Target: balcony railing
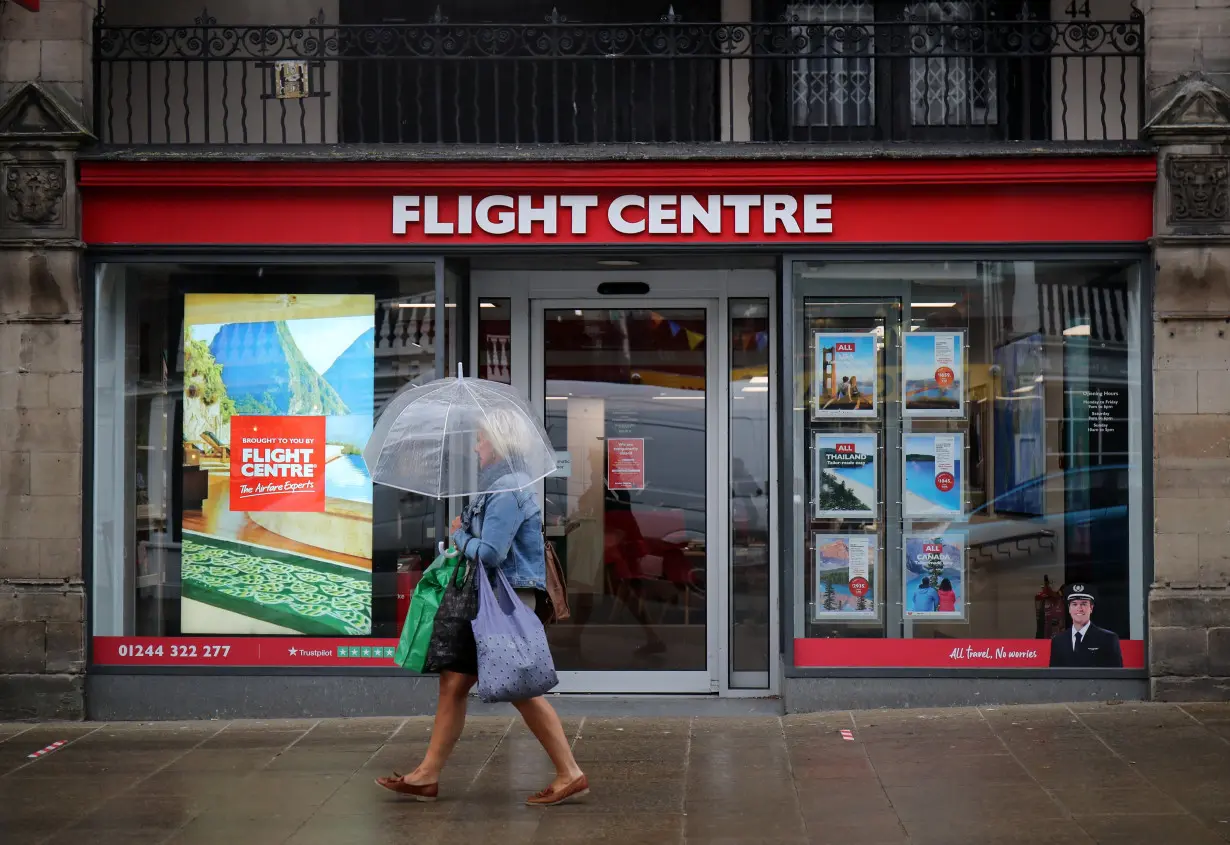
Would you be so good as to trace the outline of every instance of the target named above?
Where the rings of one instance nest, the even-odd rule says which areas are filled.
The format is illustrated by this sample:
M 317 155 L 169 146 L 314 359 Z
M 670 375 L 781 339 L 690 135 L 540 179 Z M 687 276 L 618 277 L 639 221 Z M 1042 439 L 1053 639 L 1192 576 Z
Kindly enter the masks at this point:
M 555 16 L 540 24 L 454 24 L 438 18 L 424 23 L 373 26 L 327 25 L 321 16 L 302 26 L 224 25 L 205 15 L 189 26 L 119 26 L 99 20 L 95 30 L 96 112 L 101 141 L 117 145 L 284 144 L 451 144 L 736 143 L 979 142 L 1112 142 L 1136 139 L 1143 109 L 1143 19 L 1092 21 L 934 19 L 906 14 L 892 20 L 844 22 L 792 18 L 768 23 L 692 23 L 672 15 L 644 24 L 577 24 Z M 911 6 L 977 8 L 974 2 Z

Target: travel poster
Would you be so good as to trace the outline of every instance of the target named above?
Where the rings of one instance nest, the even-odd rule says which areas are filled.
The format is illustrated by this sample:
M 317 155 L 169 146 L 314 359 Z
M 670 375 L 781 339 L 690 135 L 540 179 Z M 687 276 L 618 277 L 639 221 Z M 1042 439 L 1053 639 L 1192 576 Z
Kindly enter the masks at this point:
M 964 436 L 960 434 L 908 434 L 904 439 L 905 459 L 904 472 L 905 500 L 904 509 L 906 518 L 947 517 L 962 515 L 964 503 Z
M 964 332 L 922 332 L 908 332 L 904 338 L 903 367 L 903 406 L 905 415 L 917 417 L 963 417 L 965 384 L 964 371 Z
M 818 518 L 858 518 L 875 519 L 879 511 L 878 484 L 878 434 L 833 434 L 815 433 L 813 444 L 813 469 L 814 515 Z
M 876 572 L 878 559 L 876 536 L 872 534 L 814 534 L 813 539 L 815 570 L 814 616 L 817 621 L 852 620 L 877 620 Z
M 876 403 L 877 375 L 877 337 L 871 333 L 843 334 L 816 332 L 814 336 L 813 399 L 813 418 L 836 417 L 875 417 L 877 413 Z
M 915 619 L 960 620 L 965 619 L 965 536 L 954 531 L 940 534 L 906 534 L 904 538 L 905 558 L 903 567 L 905 616 Z
M 341 294 L 187 294 L 184 303 L 181 629 L 184 634 L 367 635 L 371 633 L 372 483 L 360 454 L 372 432 L 374 403 L 375 303 L 373 296 Z

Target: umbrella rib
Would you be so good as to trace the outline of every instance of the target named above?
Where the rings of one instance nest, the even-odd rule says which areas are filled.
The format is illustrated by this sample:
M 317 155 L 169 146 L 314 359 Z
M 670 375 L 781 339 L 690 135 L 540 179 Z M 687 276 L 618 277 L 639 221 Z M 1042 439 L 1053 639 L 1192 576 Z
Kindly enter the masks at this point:
M 447 443 L 448 434 L 447 423 L 453 407 L 453 405 L 450 401 L 446 411 L 442 426 L 441 455 L 437 487 L 438 497 L 442 497 L 444 490 L 444 484 L 443 479 L 445 463 L 444 459 L 446 454 L 445 444 Z

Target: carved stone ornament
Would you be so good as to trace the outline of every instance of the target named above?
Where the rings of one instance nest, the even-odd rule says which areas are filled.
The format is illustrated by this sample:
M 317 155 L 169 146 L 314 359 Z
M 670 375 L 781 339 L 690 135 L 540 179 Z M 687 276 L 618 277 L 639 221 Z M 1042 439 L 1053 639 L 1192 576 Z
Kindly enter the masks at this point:
M 1214 156 L 1172 156 L 1167 159 L 1166 172 L 1169 183 L 1170 204 L 1169 221 L 1171 225 L 1198 224 L 1218 224 L 1230 222 L 1230 159 Z
M 1220 138 L 1230 135 L 1230 94 L 1211 82 L 1207 77 L 1197 73 L 1183 79 L 1172 96 L 1143 129 L 1143 136 L 1160 141 L 1184 138 Z
M 43 227 L 61 224 L 63 220 L 63 203 L 66 187 L 66 180 L 64 164 L 57 162 L 25 164 L 14 163 L 7 168 L 5 180 L 5 190 L 9 200 L 6 204 L 8 222 Z
M 85 142 L 92 137 L 79 116 L 79 105 L 70 101 L 57 89 L 46 87 L 40 83 L 30 82 L 21 86 L 0 107 L 0 143 L 47 142 L 57 142 L 61 145 L 75 145 Z

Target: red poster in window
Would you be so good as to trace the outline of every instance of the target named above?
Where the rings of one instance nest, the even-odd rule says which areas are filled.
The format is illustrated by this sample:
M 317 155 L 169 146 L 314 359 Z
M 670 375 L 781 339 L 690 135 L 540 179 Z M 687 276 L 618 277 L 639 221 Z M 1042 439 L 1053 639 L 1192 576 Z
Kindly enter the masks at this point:
M 609 490 L 643 490 L 645 486 L 645 455 L 643 438 L 612 438 L 607 440 L 607 458 L 608 462 L 607 485 Z
M 324 416 L 233 416 L 231 420 L 230 511 L 323 512 L 325 505 L 325 447 L 326 425 Z

